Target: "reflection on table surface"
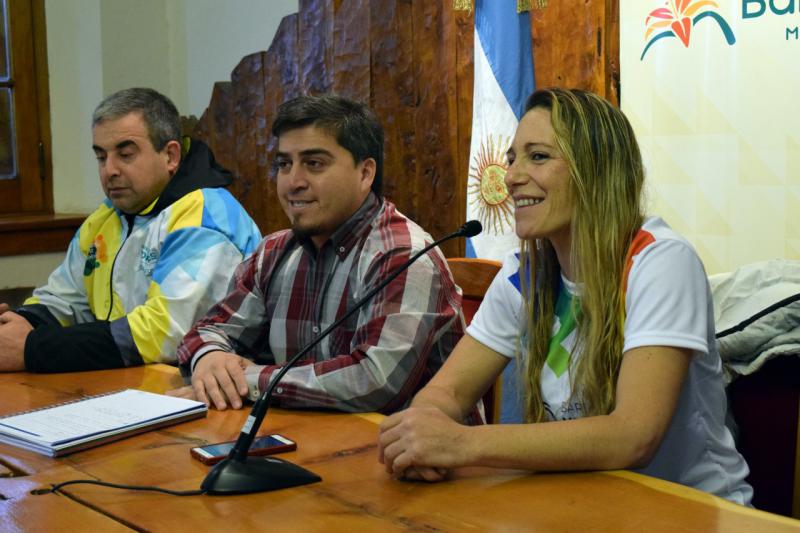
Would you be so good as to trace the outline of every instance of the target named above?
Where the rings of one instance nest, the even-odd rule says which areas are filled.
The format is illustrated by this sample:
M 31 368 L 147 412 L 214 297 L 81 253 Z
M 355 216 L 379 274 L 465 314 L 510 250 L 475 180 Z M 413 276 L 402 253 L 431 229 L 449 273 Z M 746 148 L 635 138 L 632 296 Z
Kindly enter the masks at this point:
M 153 485 L 176 490 L 198 489 L 209 468 L 189 456 L 191 446 L 236 439 L 248 411 L 210 411 L 207 418 L 160 429 L 57 459 L 0 444 L 0 475 L 11 472 L 12 476 L 0 478 L 0 531 L 92 528 L 102 531 L 129 528 L 149 530 L 209 530 L 235 527 L 240 530 L 285 527 L 307 530 L 389 530 L 410 529 L 453 531 L 494 529 L 552 531 L 657 531 L 800 530 L 800 521 L 745 508 L 689 488 L 625 471 L 539 474 L 481 468 L 460 469 L 447 481 L 435 484 L 402 482 L 390 478 L 377 461 L 376 438 L 381 415 L 271 410 L 259 433 L 280 433 L 299 443 L 297 450 L 280 456 L 322 476 L 323 482 L 275 492 L 234 496 L 199 496 L 181 497 L 88 485 L 75 485 L 64 488 L 64 494 L 30 495 L 31 489 L 70 479 L 97 479 L 120 484 Z M 127 369 L 54 375 L 0 374 L 0 416 L 118 389 L 134 387 L 159 393 L 183 385 L 177 370 L 164 364 Z

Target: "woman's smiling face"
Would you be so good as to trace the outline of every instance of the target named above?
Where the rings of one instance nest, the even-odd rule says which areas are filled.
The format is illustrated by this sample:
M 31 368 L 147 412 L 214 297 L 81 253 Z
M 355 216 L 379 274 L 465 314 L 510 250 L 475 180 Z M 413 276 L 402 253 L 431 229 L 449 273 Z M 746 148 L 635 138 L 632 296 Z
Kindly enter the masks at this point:
M 561 240 L 563 245 L 569 243 L 572 214 L 572 196 L 570 190 L 570 173 L 568 165 L 555 142 L 555 134 L 551 122 L 551 114 L 549 109 L 538 107 L 530 110 L 521 119 L 511 146 L 507 154 L 509 165 L 505 178 L 505 183 L 515 203 L 516 234 L 523 239 L 548 238 L 555 245 Z

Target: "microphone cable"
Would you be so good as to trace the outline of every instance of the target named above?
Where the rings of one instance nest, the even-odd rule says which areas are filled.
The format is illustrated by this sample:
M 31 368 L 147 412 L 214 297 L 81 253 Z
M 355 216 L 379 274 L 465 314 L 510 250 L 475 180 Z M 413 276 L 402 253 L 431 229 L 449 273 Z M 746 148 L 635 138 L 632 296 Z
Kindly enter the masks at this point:
M 75 484 L 90 484 L 125 490 L 133 490 L 158 492 L 176 496 L 189 496 L 202 495 L 207 492 L 202 489 L 195 490 L 179 491 L 152 486 L 147 486 L 127 485 L 88 479 L 76 479 L 54 484 L 49 488 L 43 488 L 35 489 L 30 492 L 33 495 L 41 495 L 51 493 L 55 493 L 64 494 L 60 492 L 62 487 Z

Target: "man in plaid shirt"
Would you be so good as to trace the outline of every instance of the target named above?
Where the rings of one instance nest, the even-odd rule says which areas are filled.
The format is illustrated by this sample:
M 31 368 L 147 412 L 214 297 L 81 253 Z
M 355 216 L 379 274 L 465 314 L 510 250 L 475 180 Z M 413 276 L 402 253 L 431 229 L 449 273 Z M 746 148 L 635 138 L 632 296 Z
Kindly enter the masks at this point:
M 344 313 L 362 296 L 433 239 L 381 196 L 383 131 L 376 117 L 367 106 L 336 96 L 302 96 L 281 105 L 271 131 L 277 138 L 277 194 L 293 228 L 271 234 L 263 240 L 254 254 L 237 268 L 227 296 L 190 330 L 177 351 L 182 369 L 192 372 L 191 385 L 174 393 L 191 396 L 219 409 L 242 407 L 242 397 L 256 398 L 283 364 Z M 433 249 L 400 275 L 289 370 L 274 391 L 273 403 L 281 407 L 393 412 L 404 407 L 437 370 L 463 333 L 460 290 L 456 287 L 441 251 Z

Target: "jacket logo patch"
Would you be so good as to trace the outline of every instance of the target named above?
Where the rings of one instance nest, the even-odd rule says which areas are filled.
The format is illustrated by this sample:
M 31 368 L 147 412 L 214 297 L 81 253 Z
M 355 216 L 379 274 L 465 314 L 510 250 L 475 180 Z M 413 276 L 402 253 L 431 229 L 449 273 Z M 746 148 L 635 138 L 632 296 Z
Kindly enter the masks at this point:
M 107 259 L 107 248 L 102 234 L 98 234 L 95 238 L 93 243 L 89 249 L 84 268 L 84 276 L 88 276 L 92 274 L 95 269 L 101 267 L 101 262 L 105 262 Z
M 159 252 L 158 248 L 149 248 L 145 246 L 141 248 L 140 257 L 140 262 L 138 268 L 138 270 L 143 272 L 147 277 L 151 277 L 159 257 Z

